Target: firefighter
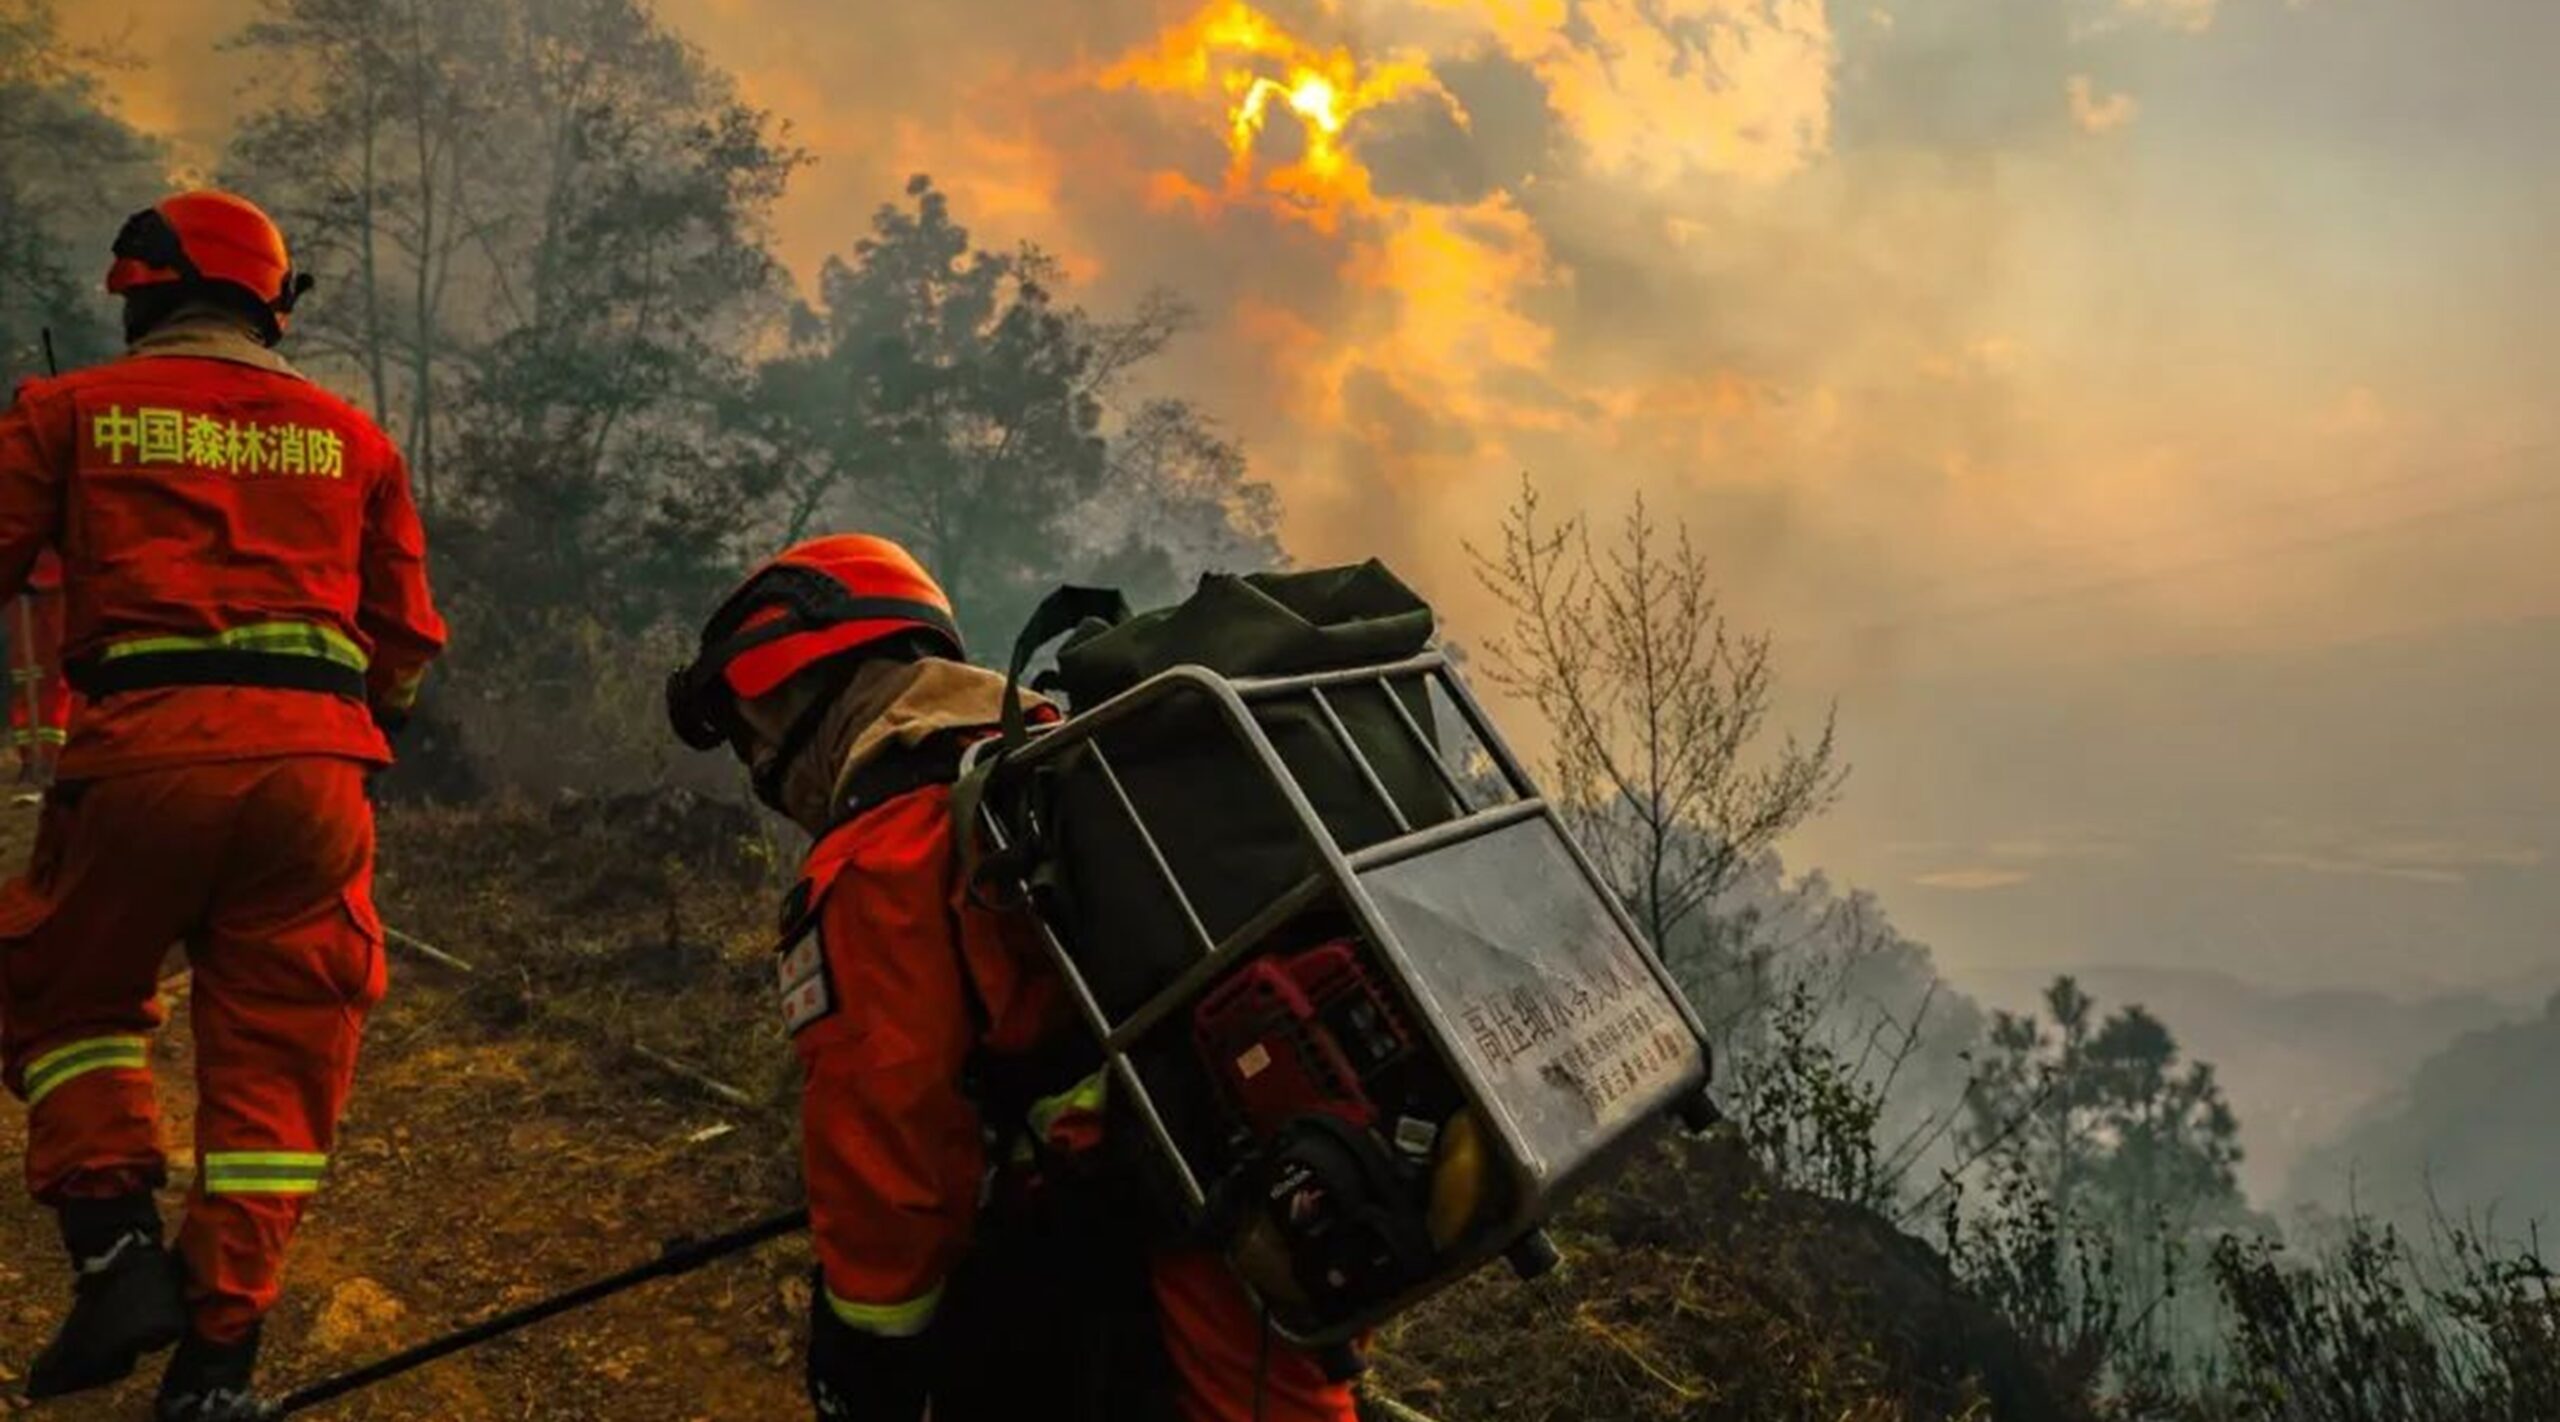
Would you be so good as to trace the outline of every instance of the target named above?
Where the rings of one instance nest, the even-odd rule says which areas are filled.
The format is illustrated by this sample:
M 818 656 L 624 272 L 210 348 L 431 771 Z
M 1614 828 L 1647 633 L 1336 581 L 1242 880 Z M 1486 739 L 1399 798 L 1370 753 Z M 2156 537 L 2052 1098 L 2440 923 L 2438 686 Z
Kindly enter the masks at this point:
M 375 832 L 366 786 L 446 633 L 425 581 L 422 532 L 400 456 L 367 417 L 306 379 L 273 350 L 309 280 L 296 273 L 275 223 L 244 198 L 205 190 L 173 196 L 129 218 L 116 239 L 105 287 L 122 300 L 127 354 L 102 366 L 23 384 L 0 424 L 0 598 L 18 593 L 46 545 L 60 550 L 66 594 L 65 662 L 83 701 L 25 873 L 0 892 L 0 997 L 6 1086 L 28 1103 L 27 1183 L 57 1218 L 76 1273 L 69 1316 L 27 1377 L 30 1396 L 49 1397 L 105 1385 L 174 1343 L 155 1409 L 162 1422 L 261 1416 L 251 1385 L 262 1317 L 277 1299 L 286 1244 L 325 1173 L 367 1014 L 385 989 L 381 928 L 370 896 Z M 163 1014 L 154 989 L 164 950 L 175 942 L 189 954 L 198 1087 L 193 1184 L 172 1250 L 152 1195 L 165 1177 L 147 1049 Z
M 22 593 L 9 604 L 3 620 L 9 643 L 9 735 L 18 760 L 19 803 L 38 803 L 41 790 L 52 783 L 59 754 L 67 739 L 73 696 L 62 665 L 63 608 L 59 557 L 48 547 L 38 556 Z
M 969 1422 L 1026 1418 L 1193 1422 L 1350 1422 L 1351 1395 L 1306 1353 L 1275 1338 L 1217 1255 L 1152 1243 L 1136 1192 L 1107 1168 L 1097 1051 L 1069 1014 L 1062 981 L 1038 954 L 1027 918 L 983 906 L 958 885 L 950 793 L 964 749 L 1000 724 L 1005 679 L 966 663 L 948 598 L 910 555 L 882 538 L 842 534 L 794 546 L 750 576 L 707 623 L 695 661 L 669 679 L 669 713 L 679 736 L 698 750 L 726 744 L 751 773 L 758 798 L 808 831 L 814 843 L 786 905 L 776 960 L 782 1014 L 803 1069 L 804 1170 L 817 1248 L 806 1378 L 817 1417 L 871 1422 Z

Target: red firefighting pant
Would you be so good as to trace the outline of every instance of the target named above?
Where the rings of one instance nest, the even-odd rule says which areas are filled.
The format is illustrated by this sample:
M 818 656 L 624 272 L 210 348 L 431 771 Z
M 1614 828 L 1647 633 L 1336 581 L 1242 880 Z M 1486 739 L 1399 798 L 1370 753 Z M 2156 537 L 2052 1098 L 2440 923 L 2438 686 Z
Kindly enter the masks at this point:
M 8 639 L 9 665 L 7 721 L 21 781 L 51 782 L 52 770 L 67 739 L 73 696 L 61 660 L 64 606 L 60 593 L 27 591 L 0 610 L 0 628 Z
M 382 933 L 371 900 L 373 822 L 360 763 L 309 756 L 177 767 L 63 785 L 49 798 L 28 872 L 0 893 L 0 1060 L 8 1087 L 29 1104 L 28 1184 L 39 1203 L 118 1196 L 154 1187 L 166 1177 L 146 1048 L 162 1017 L 156 986 L 169 946 L 183 942 L 192 964 L 198 1093 L 195 1182 L 179 1238 L 196 1330 L 215 1342 L 243 1338 L 278 1297 L 285 1245 L 321 1181 L 353 1077 L 363 1020 L 385 990 Z
M 1204 1250 L 1157 1254 L 1150 1263 L 1151 1281 L 1183 1422 L 1355 1422 L 1356 1410 L 1351 1387 L 1325 1378 L 1320 1362 L 1305 1350 L 1266 1335 L 1266 1324 L 1239 1282 L 1218 1256 Z

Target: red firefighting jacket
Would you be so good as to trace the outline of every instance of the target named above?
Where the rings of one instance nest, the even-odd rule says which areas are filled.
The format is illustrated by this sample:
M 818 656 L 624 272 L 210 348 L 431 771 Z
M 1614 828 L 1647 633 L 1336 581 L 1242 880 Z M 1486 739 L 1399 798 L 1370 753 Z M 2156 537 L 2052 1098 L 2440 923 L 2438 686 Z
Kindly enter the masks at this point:
M 1021 1128 L 1057 1152 L 1089 1150 L 1100 1137 L 1100 1075 L 1023 1102 L 1020 1122 L 986 1122 L 966 1086 L 973 1058 L 1028 1058 L 1078 1028 L 1062 981 L 1041 953 L 1028 918 L 982 905 L 965 892 L 945 782 L 959 743 L 991 729 L 1003 678 L 958 664 L 934 663 L 855 743 L 846 761 L 846 819 L 814 845 L 786 907 L 778 965 L 783 1017 L 803 1067 L 803 1165 L 827 1306 L 849 1326 L 877 1338 L 913 1338 L 928 1329 L 977 1223 L 989 1167 L 983 1126 L 995 1124 L 999 1140 Z M 1186 1422 L 1349 1422 L 1350 1396 L 1293 1347 L 1263 1356 L 1259 1321 L 1236 1282 L 1213 1256 L 1173 1252 L 1153 1262 L 1157 1310 Z M 875 778 L 859 772 L 903 755 L 922 769 Z
M 23 591 L 44 594 L 58 593 L 62 586 L 62 574 L 59 556 L 49 547 L 39 553 L 28 574 Z
M 842 820 L 813 845 L 785 912 L 778 972 L 784 1019 L 804 1068 L 804 1167 L 829 1301 L 846 1323 L 875 1336 L 913 1336 L 931 1323 L 944 1283 L 970 1237 L 986 1163 L 978 1106 L 963 1085 L 978 1051 L 1017 1056 L 1072 1026 L 1061 983 L 1040 958 L 1025 919 L 992 911 L 962 895 L 948 800 L 959 745 L 978 733 L 964 707 L 992 720 L 1002 679 L 958 664 L 929 663 L 854 737 L 840 782 Z M 890 767 L 892 784 L 873 773 Z
M 447 633 L 426 585 L 422 532 L 400 454 L 368 418 L 226 323 L 180 319 L 140 340 L 123 359 L 56 378 L 24 381 L 0 424 L 0 598 L 15 594 L 45 546 L 61 551 L 67 588 L 65 660 L 73 669 L 144 684 L 100 698 L 81 715 L 59 770 L 69 780 L 163 766 L 292 754 L 330 754 L 381 764 L 390 758 L 374 714 L 405 712 Z M 243 665 L 309 670 L 282 686 L 259 674 L 187 672 L 221 683 L 171 684 L 158 668 Z M 313 695 L 318 684 L 347 694 Z
M 75 701 L 61 668 L 62 616 L 60 597 L 62 582 L 60 559 L 49 547 L 40 554 L 16 600 L 0 603 L 0 634 L 8 638 L 9 683 L 7 717 L 11 741 L 23 762 L 34 761 L 50 768 L 66 739 Z

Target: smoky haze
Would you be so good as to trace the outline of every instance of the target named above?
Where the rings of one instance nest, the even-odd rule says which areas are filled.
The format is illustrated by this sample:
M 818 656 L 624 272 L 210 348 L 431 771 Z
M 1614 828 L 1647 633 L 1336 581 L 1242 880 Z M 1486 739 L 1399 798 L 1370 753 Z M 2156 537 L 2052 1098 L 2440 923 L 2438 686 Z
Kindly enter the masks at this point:
M 1112 308 L 1168 286 L 1202 314 L 1160 381 L 1219 417 L 1285 499 L 1284 540 L 1302 561 L 1382 554 L 1442 602 L 1462 639 L 1491 625 L 1465 559 L 1525 470 L 1560 501 L 1610 519 L 1639 494 L 1686 521 L 1721 564 L 1737 619 L 1771 630 L 1796 724 L 1837 700 L 1854 775 L 1846 801 L 1787 851 L 1879 892 L 1954 978 L 2005 996 L 2020 978 L 2075 965 L 2218 971 L 2277 992 L 2336 987 L 2533 1001 L 2560 980 L 2560 768 L 2542 741 L 2560 717 L 2560 421 L 2548 396 L 2560 374 L 2560 176 L 2544 150 L 2560 123 L 2560 8 L 2532 0 L 1507 0 L 853 4 L 815 0 L 666 0 L 660 10 L 813 155 L 776 214 L 778 246 L 804 283 L 920 170 L 990 245 L 1036 239 L 1061 257 L 1079 298 Z M 117 83 L 125 113 L 207 170 L 243 83 L 279 81 L 211 48 L 254 12 L 243 0 L 175 7 L 88 0 L 66 18 L 130 64 Z

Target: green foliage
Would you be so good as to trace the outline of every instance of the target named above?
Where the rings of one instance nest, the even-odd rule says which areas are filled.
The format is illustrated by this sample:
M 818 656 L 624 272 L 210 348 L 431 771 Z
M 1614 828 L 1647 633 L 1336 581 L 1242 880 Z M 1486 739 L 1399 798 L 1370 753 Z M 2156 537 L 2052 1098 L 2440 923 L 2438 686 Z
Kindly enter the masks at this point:
M 321 281 L 294 347 L 319 375 L 359 389 L 409 453 L 434 545 L 435 577 L 456 633 L 437 702 L 512 779 L 625 784 L 660 764 L 649 674 L 759 548 L 752 470 L 723 418 L 747 384 L 751 345 L 783 308 L 784 275 L 767 247 L 766 216 L 799 160 L 770 120 L 637 0 L 283 0 L 240 39 L 302 82 L 276 88 L 242 125 L 229 159 L 235 178 L 275 206 Z
M 789 539 L 852 526 L 905 538 L 946 582 L 977 645 L 999 650 L 1046 584 L 1107 576 L 1159 597 L 1202 569 L 1277 563 L 1274 501 L 1208 421 L 1180 400 L 1113 403 L 1186 319 L 1178 302 L 1156 295 L 1124 321 L 1100 321 L 1057 298 L 1058 268 L 1038 251 L 983 252 L 924 178 L 819 278 L 816 302 L 795 310 L 767 237 L 767 215 L 801 159 L 764 115 L 638 0 L 278 0 L 238 40 L 288 75 L 241 124 L 226 167 L 281 214 L 322 286 L 300 325 L 295 352 L 324 377 L 358 390 L 408 453 L 433 536 L 438 584 L 456 627 L 445 705 L 484 752 L 566 738 L 569 753 L 505 765 L 521 779 L 652 763 L 627 742 L 626 669 L 662 663 L 743 569 Z
M 2242 1205 L 2235 1172 L 2241 1153 L 2238 1124 L 2208 1063 L 2180 1063 L 2177 1042 L 2165 1025 L 2137 1004 L 2100 1020 L 2095 1003 L 2070 977 L 2061 977 L 2046 992 L 2046 1018 L 2002 1012 L 1994 1016 L 1964 1138 L 1969 1152 L 2021 1169 L 2044 1183 L 2059 1214 L 2108 1226 L 2128 1238 L 2165 1216 L 2181 1227 L 2233 1220 Z
M 1100 320 L 1061 300 L 1059 266 L 1035 247 L 1002 254 L 977 248 L 930 180 L 919 174 L 906 187 L 907 206 L 883 206 L 851 253 L 824 266 L 816 302 L 797 313 L 792 350 L 758 369 L 753 397 L 737 412 L 783 505 L 785 540 L 841 520 L 904 539 L 945 585 L 979 654 L 1000 656 L 1037 595 L 1062 579 L 1123 584 L 1141 595 L 1169 595 L 1182 574 L 1212 567 L 1245 570 L 1278 562 L 1271 493 L 1246 477 L 1243 457 L 1183 401 L 1155 399 L 1124 418 L 1115 403 L 1139 369 L 1159 355 L 1189 319 L 1179 301 L 1158 292 L 1124 320 Z
M 56 8 L 49 0 L 0 0 L 0 384 L 42 372 L 41 332 L 51 328 L 59 359 L 67 369 L 109 355 L 118 343 L 110 303 L 99 290 L 111 240 L 124 215 L 155 200 L 163 183 L 158 146 L 120 121 L 106 106 L 96 57 L 74 49 L 60 33 Z
M 2215 1233 L 2249 1222 L 2236 1177 L 2240 1130 L 2209 1064 L 2184 1063 L 2169 1029 L 2138 1004 L 2105 1016 L 2072 978 L 2062 976 L 2047 990 L 2044 1016 L 1998 1013 L 1990 1029 L 1960 1141 L 1988 1193 L 1968 1217 L 1957 1211 L 1967 1180 L 1948 1177 L 1946 1234 L 1964 1269 L 2028 1326 L 2122 1390 L 2144 1394 L 2169 1390 L 2179 1367 L 2203 1346 L 2208 1324 L 2185 1303 L 2202 1292 L 2197 1261 Z
M 2517 1086 L 2560 1077 L 2560 997 L 2534 1017 L 2463 1034 L 2419 1064 L 2389 1106 L 2356 1123 L 2331 1145 L 2306 1157 L 2294 1174 L 2294 1197 L 2335 1211 L 2354 1206 L 2415 1231 L 2429 1227 L 2434 1197 L 2514 1210 L 2541 1210 L 2560 1197 L 2560 1131 L 2554 1131 L 2550 1093 Z
M 1863 1075 L 1821 1032 L 1821 1006 L 1808 982 L 1797 981 L 1771 1016 L 1763 1048 L 1741 1059 L 1730 1091 L 1732 1112 L 1753 1155 L 1782 1183 L 1828 1198 L 1873 1208 L 1890 1206 L 1898 1192 L 1898 1182 L 1881 1161 L 1878 1133 L 1886 1090 Z
M 2197 1411 L 2269 1422 L 2537 1422 L 2560 1415 L 2560 1291 L 2535 1239 L 2517 1247 L 2465 1226 L 2439 1226 L 2433 1261 L 2422 1258 L 2393 1225 L 2356 1216 L 2332 1245 L 2307 1265 L 2290 1262 L 2283 1246 L 2266 1238 L 2230 1237 L 2213 1252 L 2212 1271 L 2230 1318 L 2228 1383 Z
M 284 90 L 244 125 L 233 164 L 290 215 L 322 278 L 350 288 L 312 322 L 317 356 L 371 388 L 377 414 L 405 438 L 438 539 L 439 571 L 466 621 L 465 654 L 501 665 L 541 653 L 520 635 L 553 611 L 584 613 L 633 636 L 696 612 L 745 558 L 747 478 L 721 432 L 718 412 L 745 382 L 744 345 L 779 306 L 783 275 L 766 247 L 764 219 L 799 159 L 721 75 L 634 0 L 288 0 L 243 38 L 310 82 Z
M 2129 1310 L 2118 1268 L 2119 1245 L 2109 1234 L 2070 1219 L 2057 1209 L 2048 1184 L 2013 1157 L 1990 1167 L 1980 1200 L 1969 1200 L 1961 1189 L 1942 1194 L 1942 1241 L 1955 1271 L 1988 1306 L 2059 1361 L 2087 1387 L 2104 1365 L 2125 1351 L 2125 1325 Z

